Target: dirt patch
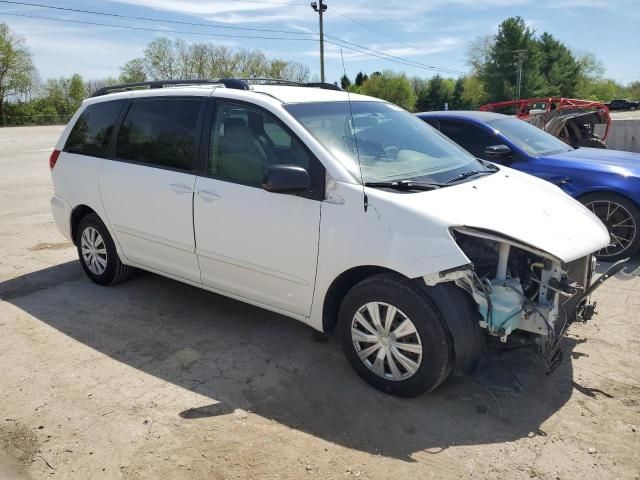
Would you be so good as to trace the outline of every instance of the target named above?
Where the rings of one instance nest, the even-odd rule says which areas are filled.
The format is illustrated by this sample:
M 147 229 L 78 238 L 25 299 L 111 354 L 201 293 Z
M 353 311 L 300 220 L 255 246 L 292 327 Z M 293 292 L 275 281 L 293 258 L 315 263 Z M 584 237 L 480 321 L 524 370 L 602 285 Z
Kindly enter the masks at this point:
M 28 478 L 27 470 L 36 457 L 38 449 L 37 435 L 29 428 L 25 425 L 12 419 L 6 419 L 0 426 L 0 472 L 2 472 L 3 478 L 9 480 L 21 478 Z
M 30 251 L 53 250 L 60 250 L 70 248 L 74 248 L 74 245 L 70 242 L 61 242 L 57 243 L 39 243 L 28 249 Z

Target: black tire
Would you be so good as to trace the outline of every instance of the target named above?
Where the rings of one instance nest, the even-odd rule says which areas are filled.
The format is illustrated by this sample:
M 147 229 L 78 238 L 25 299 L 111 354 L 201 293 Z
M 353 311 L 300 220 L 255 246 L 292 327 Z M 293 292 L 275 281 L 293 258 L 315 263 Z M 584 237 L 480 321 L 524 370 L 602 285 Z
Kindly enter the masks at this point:
M 606 149 L 607 147 L 605 142 L 600 138 L 596 136 L 592 136 L 582 140 L 578 142 L 577 146 L 582 147 L 595 148 Z
M 85 216 L 81 219 L 77 229 L 75 238 L 79 259 L 83 269 L 89 278 L 94 282 L 100 285 L 106 286 L 118 284 L 130 278 L 135 269 L 122 263 L 119 257 L 113 240 L 108 230 L 97 214 L 92 213 Z M 106 252 L 106 265 L 103 270 L 96 272 L 85 258 L 83 254 L 83 233 L 93 231 L 97 231 L 103 241 Z
M 622 235 L 633 230 L 634 234 L 632 238 L 628 238 L 628 245 L 625 244 L 626 248 L 617 251 L 611 248 L 603 249 L 596 253 L 596 257 L 600 260 L 614 262 L 634 255 L 640 247 L 640 210 L 636 204 L 624 197 L 619 195 L 607 192 L 594 192 L 578 199 L 588 208 L 596 214 L 605 225 L 614 239 L 614 232 Z M 613 223 L 617 217 L 607 219 L 604 207 L 598 207 L 598 202 L 611 202 L 612 205 L 616 205 L 620 208 L 616 215 L 628 214 L 632 222 L 624 222 L 617 219 L 617 223 Z M 620 227 L 613 227 L 613 225 L 628 224 L 633 223 L 633 229 L 623 229 Z
M 369 278 L 354 286 L 347 294 L 342 303 L 339 314 L 339 328 L 342 346 L 347 358 L 357 373 L 369 384 L 385 392 L 404 397 L 416 396 L 433 390 L 447 378 L 453 367 L 454 361 L 453 340 L 445 322 L 439 313 L 436 305 L 424 291 L 399 275 L 381 274 Z M 416 342 L 421 342 L 422 354 L 419 364 L 415 357 L 411 358 L 420 366 L 409 377 L 398 379 L 384 378 L 376 373 L 360 359 L 356 345 L 352 337 L 352 323 L 356 314 L 370 302 L 380 302 L 391 305 L 399 310 L 397 323 L 402 323 L 405 315 L 410 320 L 415 328 L 416 334 L 410 334 Z M 389 359 L 385 358 L 382 362 L 382 368 L 385 376 L 392 376 Z M 402 364 L 395 361 L 398 357 L 393 354 L 395 368 L 405 368 Z M 399 343 L 392 343 L 388 348 L 390 358 L 392 346 Z M 406 370 L 403 375 L 408 375 L 410 370 Z

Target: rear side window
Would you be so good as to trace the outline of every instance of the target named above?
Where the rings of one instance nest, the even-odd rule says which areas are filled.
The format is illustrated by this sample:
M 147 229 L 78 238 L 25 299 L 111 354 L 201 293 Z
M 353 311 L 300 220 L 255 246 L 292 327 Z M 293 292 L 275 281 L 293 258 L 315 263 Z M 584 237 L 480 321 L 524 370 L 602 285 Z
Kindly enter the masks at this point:
M 165 98 L 159 99 L 134 101 L 126 115 L 118 133 L 116 156 L 119 159 L 146 163 L 159 166 L 184 170 L 190 170 L 196 149 L 196 140 L 200 114 L 204 103 L 202 99 Z
M 437 118 L 431 117 L 420 117 L 421 119 L 436 129 L 439 129 L 439 121 Z
M 82 113 L 73 127 L 68 138 L 64 149 L 66 152 L 101 157 L 107 156 L 109 144 L 118 118 L 126 100 L 116 100 L 114 101 L 101 102 L 90 106 Z
M 458 122 L 450 120 L 440 120 L 440 129 L 442 133 L 477 157 L 483 158 L 486 147 L 493 145 L 500 142 L 495 135 L 476 125 L 464 122 Z

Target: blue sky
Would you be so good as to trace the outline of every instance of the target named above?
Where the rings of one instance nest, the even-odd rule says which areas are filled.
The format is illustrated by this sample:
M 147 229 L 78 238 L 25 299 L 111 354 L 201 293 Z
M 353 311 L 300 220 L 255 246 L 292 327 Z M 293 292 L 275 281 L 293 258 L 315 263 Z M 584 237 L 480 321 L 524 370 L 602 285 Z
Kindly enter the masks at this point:
M 410 0 L 325 0 L 328 6 L 325 18 L 325 33 L 339 39 L 420 65 L 410 66 L 343 49 L 347 73 L 352 79 L 356 72 L 392 69 L 426 77 L 439 73 L 450 76 L 467 71 L 466 54 L 468 43 L 481 35 L 495 33 L 498 24 L 508 16 L 520 15 L 539 32 L 548 31 L 577 52 L 592 52 L 604 63 L 606 76 L 625 83 L 640 79 L 640 0 Z M 261 49 L 269 56 L 294 60 L 308 64 L 313 74 L 319 73 L 319 58 L 317 37 L 318 17 L 305 0 L 23 0 L 27 2 L 144 17 L 235 27 L 287 31 L 283 33 L 187 26 L 52 10 L 0 2 L 0 19 L 24 37 L 32 52 L 41 77 L 68 76 L 75 72 L 92 79 L 118 75 L 120 66 L 133 57 L 141 56 L 146 43 L 161 35 L 190 41 L 208 41 L 237 48 Z M 331 44 L 326 44 L 326 76 L 329 81 L 337 80 L 343 72 L 339 48 Z M 7 15 L 16 14 L 147 28 L 141 31 Z M 246 38 L 251 37 L 277 37 L 286 39 Z

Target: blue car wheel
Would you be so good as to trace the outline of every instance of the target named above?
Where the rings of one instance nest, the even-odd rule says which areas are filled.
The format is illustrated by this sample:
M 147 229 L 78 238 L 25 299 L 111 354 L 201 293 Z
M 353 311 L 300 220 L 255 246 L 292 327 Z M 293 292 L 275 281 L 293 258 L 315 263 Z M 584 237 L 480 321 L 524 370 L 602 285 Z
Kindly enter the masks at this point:
M 580 199 L 582 203 L 596 215 L 604 224 L 610 233 L 611 241 L 609 245 L 598 252 L 597 257 L 601 260 L 614 261 L 631 256 L 637 251 L 640 244 L 640 233 L 637 228 L 640 220 L 640 211 L 636 205 L 624 197 L 609 193 L 602 192 L 590 194 Z

